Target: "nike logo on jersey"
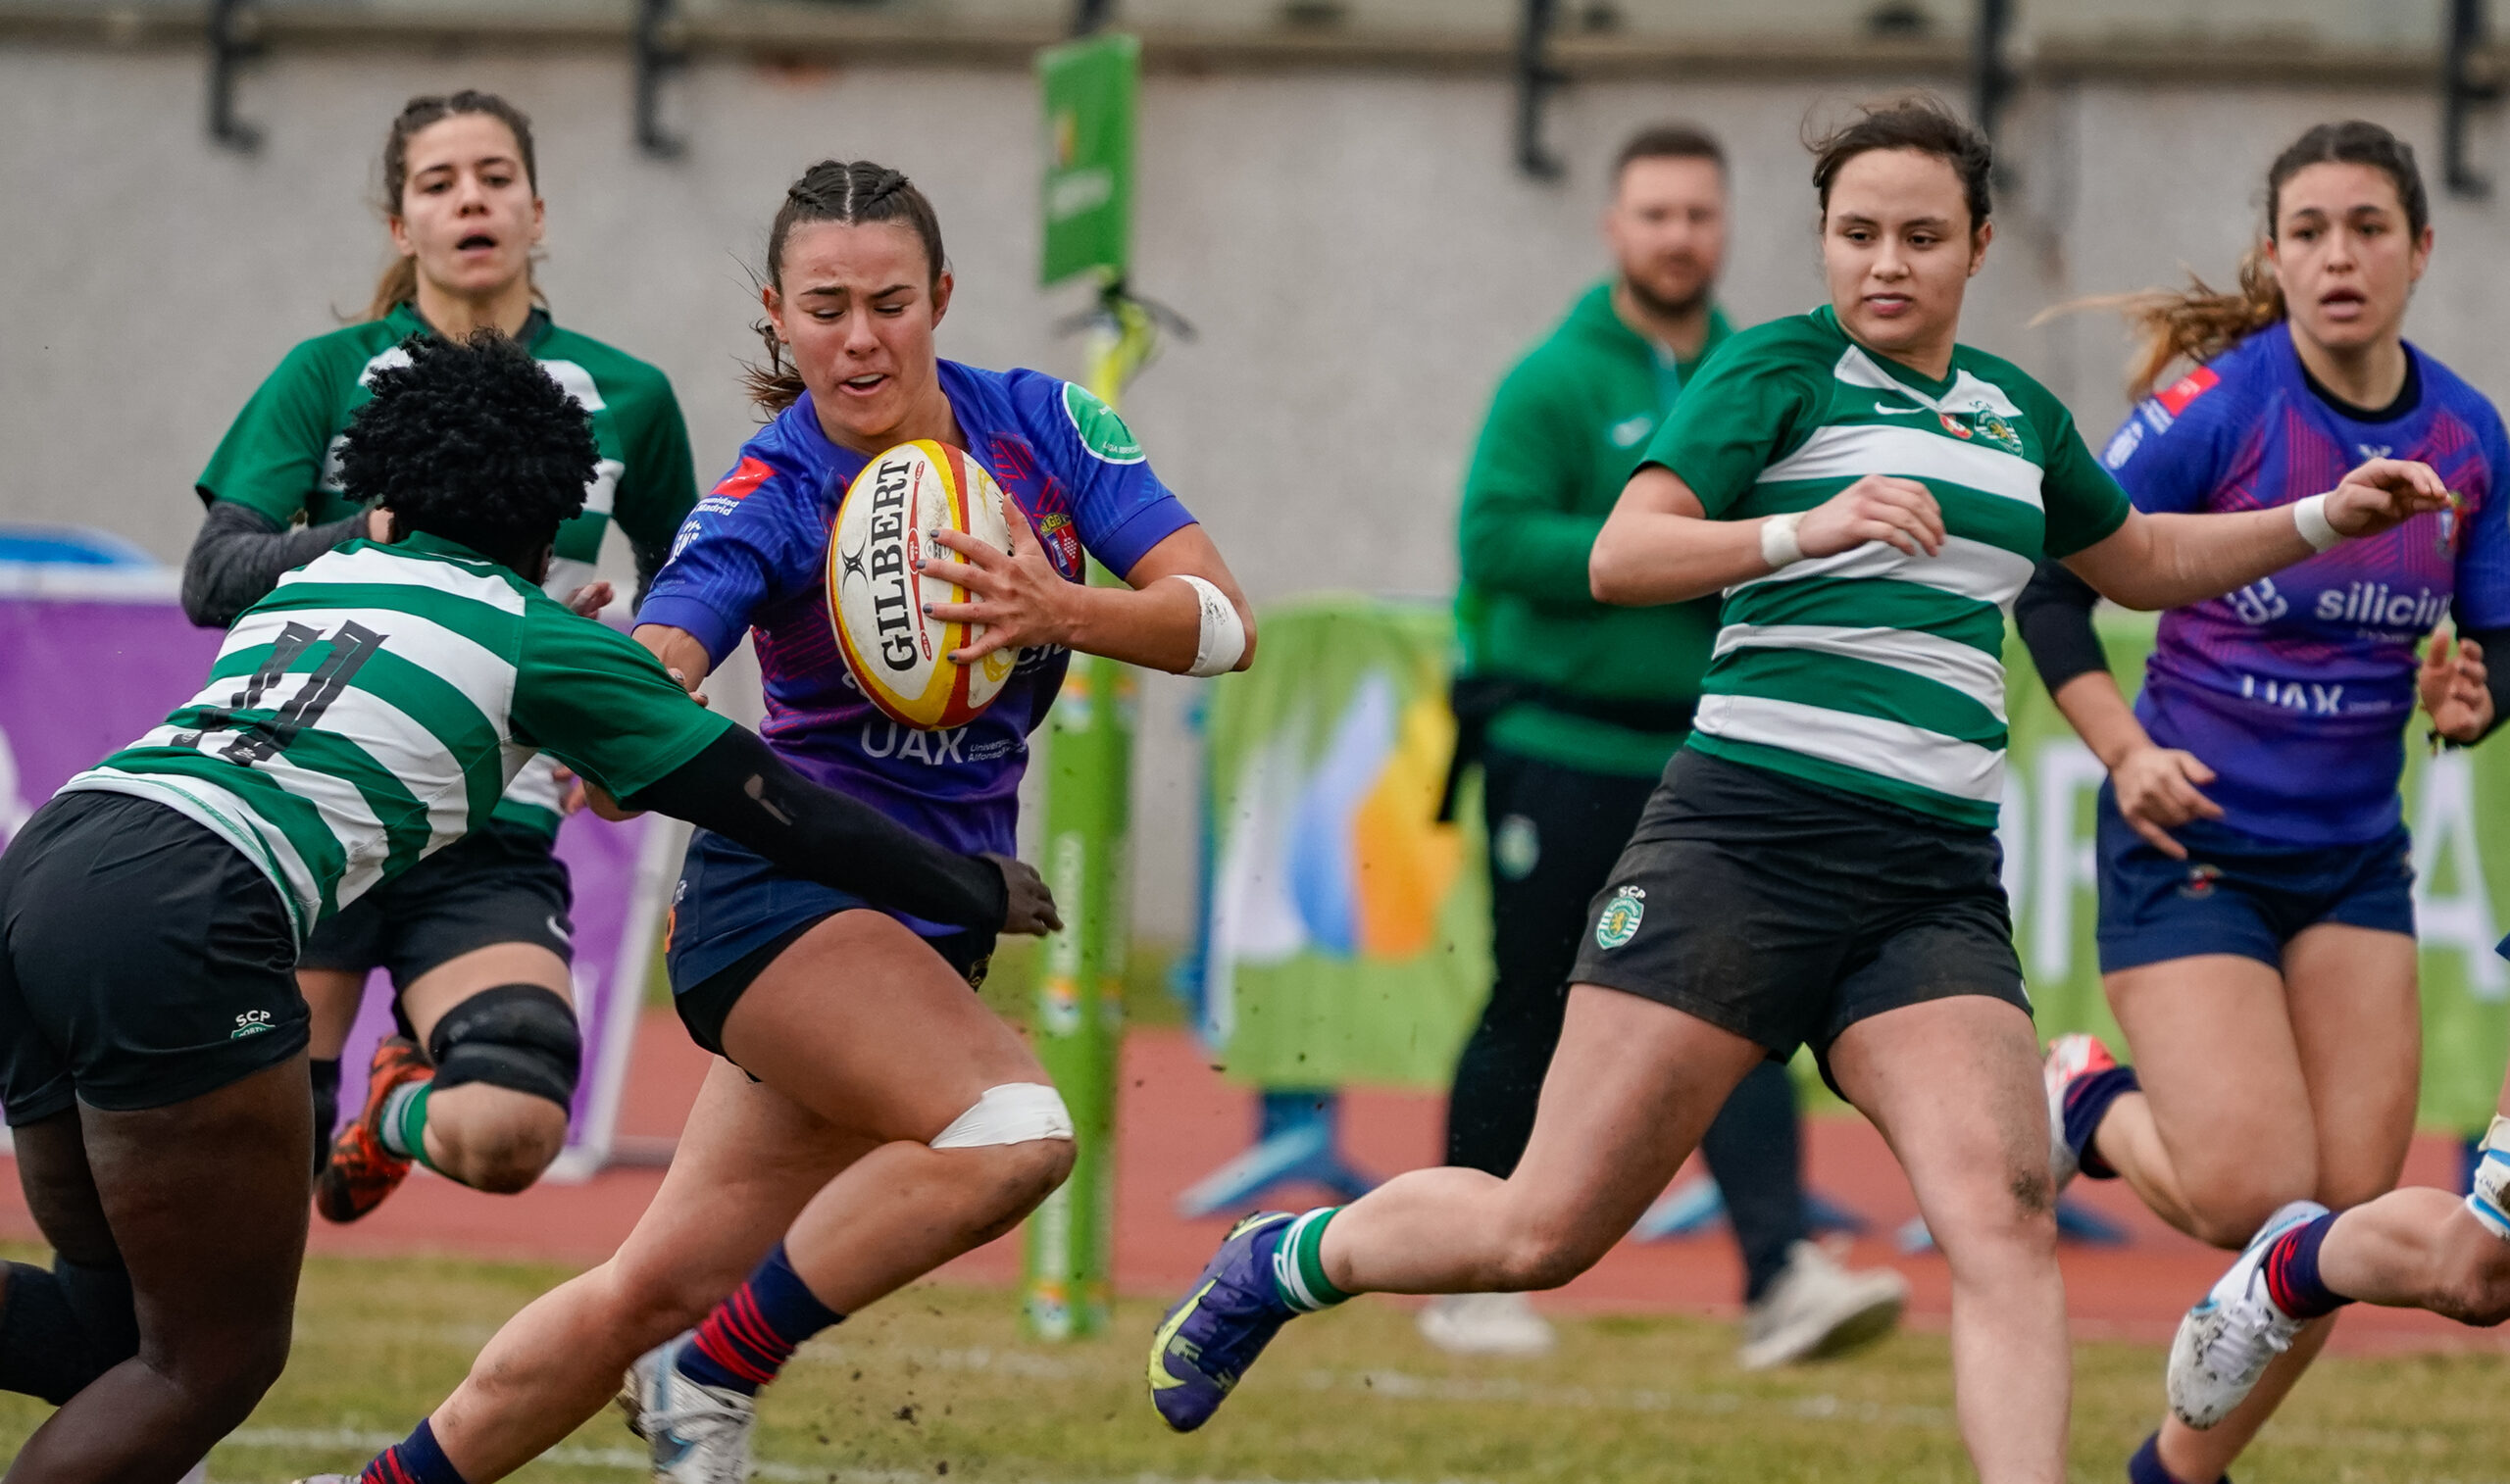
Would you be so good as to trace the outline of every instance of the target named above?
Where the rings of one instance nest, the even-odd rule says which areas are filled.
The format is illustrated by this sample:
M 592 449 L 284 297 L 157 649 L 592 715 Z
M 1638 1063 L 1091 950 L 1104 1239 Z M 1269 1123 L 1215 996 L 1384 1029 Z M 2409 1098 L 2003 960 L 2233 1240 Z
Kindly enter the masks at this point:
M 1918 407 L 1896 407 L 1878 402 L 1873 410 L 1878 414 L 1891 416 L 1922 416 L 1931 410 Z

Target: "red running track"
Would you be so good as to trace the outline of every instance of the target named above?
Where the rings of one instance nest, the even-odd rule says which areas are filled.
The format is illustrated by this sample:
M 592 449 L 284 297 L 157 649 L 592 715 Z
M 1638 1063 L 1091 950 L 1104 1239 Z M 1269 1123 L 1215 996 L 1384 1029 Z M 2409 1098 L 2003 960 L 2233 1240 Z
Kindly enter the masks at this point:
M 1167 1298 L 1189 1282 L 1227 1225 L 1227 1217 L 1186 1222 L 1173 1212 L 1177 1193 L 1245 1148 L 1255 1117 L 1250 1095 L 1222 1081 L 1184 1032 L 1158 1029 L 1130 1036 L 1124 1059 L 1116 1277 L 1124 1293 Z M 539 1187 L 512 1198 L 483 1195 L 423 1173 L 375 1215 L 351 1228 L 313 1221 L 312 1250 L 318 1254 L 386 1256 L 431 1253 L 589 1264 L 606 1257 L 632 1225 L 662 1178 L 659 1168 L 612 1169 L 581 1185 Z M 2220 1272 L 2225 1257 L 2164 1226 L 2118 1182 L 2077 1183 L 2071 1197 L 2129 1227 L 2133 1243 L 2117 1250 L 2069 1246 L 2063 1260 L 2077 1335 L 2166 1341 L 2181 1313 Z M 1948 1313 L 1948 1276 L 1940 1257 L 1900 1255 L 1888 1238 L 1916 1210 L 1908 1185 L 1878 1135 L 1863 1119 L 1847 1116 L 1810 1119 L 1807 1166 L 1815 1188 L 1870 1218 L 1873 1232 L 1855 1243 L 1852 1262 L 1894 1265 L 1912 1281 L 1914 1322 L 1939 1328 Z M 1741 1267 L 1723 1231 L 1660 1244 L 1623 1244 L 1594 1269 L 1541 1303 L 1560 1311 L 1731 1314 L 1737 1309 Z M 711 1059 L 688 1041 L 670 1011 L 651 1011 L 641 1025 L 620 1131 L 628 1137 L 667 1138 L 678 1129 Z M 1361 1168 L 1380 1177 L 1434 1162 L 1440 1150 L 1441 1103 L 1427 1095 L 1359 1091 L 1344 1098 L 1345 1152 Z M 2423 1313 L 2358 1308 L 2348 1312 L 2333 1343 L 2353 1354 L 2447 1350 L 2510 1351 L 2510 1336 L 2457 1326 Z M 971 1254 L 942 1270 L 946 1280 L 1009 1287 L 1019 1276 L 1017 1235 Z M 2408 1163 L 2408 1182 L 2448 1186 L 2455 1181 L 2454 1153 L 2445 1140 L 2420 1139 Z M 0 1178 L 0 1238 L 37 1238 L 15 1178 Z

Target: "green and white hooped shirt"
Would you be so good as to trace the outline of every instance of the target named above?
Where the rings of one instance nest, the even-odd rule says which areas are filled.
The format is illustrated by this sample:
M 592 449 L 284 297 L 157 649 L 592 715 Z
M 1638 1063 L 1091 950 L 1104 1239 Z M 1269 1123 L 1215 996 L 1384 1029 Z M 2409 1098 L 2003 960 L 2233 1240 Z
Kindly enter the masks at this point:
M 371 380 L 378 371 L 407 362 L 402 342 L 431 329 L 407 302 L 380 320 L 355 323 L 294 346 L 239 413 L 195 484 L 203 499 L 231 501 L 257 511 L 281 526 L 330 523 L 361 512 L 339 484 L 339 453 L 350 419 L 371 397 Z M 592 578 L 605 533 L 613 522 L 641 547 L 663 552 L 697 499 L 687 433 L 671 385 L 662 371 L 590 337 L 558 325 L 536 310 L 518 338 L 588 415 L 600 456 L 582 513 L 561 525 L 546 589 L 562 599 Z M 554 836 L 562 816 L 554 764 L 540 763 L 519 775 L 499 816 L 500 821 Z
M 288 905 L 299 939 L 370 889 L 487 822 L 515 775 L 540 752 L 556 758 L 621 798 L 636 793 L 687 762 L 732 724 L 692 702 L 645 648 L 596 621 L 579 618 L 507 569 L 452 542 L 420 533 L 391 546 L 354 541 L 290 572 L 228 629 L 204 690 L 138 741 L 74 777 L 60 790 L 125 793 L 164 804 L 226 839 L 268 875 Z
M 1882 542 L 1797 564 L 1728 589 L 1690 747 L 1963 825 L 1987 830 L 1996 825 L 2007 738 L 2003 648 L 2007 614 L 2040 559 L 2076 553 L 2115 532 L 2129 514 L 2128 497 L 2085 448 L 2064 405 L 2015 366 L 1967 347 L 1956 347 L 1948 378 L 1938 381 L 1856 345 L 1828 307 L 1738 333 L 1686 390 L 1645 456 L 1684 479 L 1713 519 L 1742 519 L 1812 509 L 1869 473 L 1920 479 L 1937 498 L 1948 535 L 1939 555 L 1911 557 Z

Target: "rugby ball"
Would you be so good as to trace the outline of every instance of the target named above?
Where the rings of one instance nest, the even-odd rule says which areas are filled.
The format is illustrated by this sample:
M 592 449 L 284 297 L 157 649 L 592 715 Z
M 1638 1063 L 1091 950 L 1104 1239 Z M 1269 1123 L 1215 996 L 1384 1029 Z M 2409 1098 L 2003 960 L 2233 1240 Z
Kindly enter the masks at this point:
M 964 531 L 1008 554 L 1010 546 L 1003 491 L 981 465 L 961 450 L 933 440 L 920 440 L 895 446 L 870 461 L 849 486 L 837 510 L 829 543 L 826 583 L 830 620 L 851 674 L 861 692 L 883 714 L 908 726 L 929 730 L 964 725 L 989 707 L 1013 672 L 1016 653 L 998 650 L 963 667 L 947 656 L 981 636 L 983 625 L 929 618 L 924 605 L 970 601 L 963 586 L 916 571 L 918 561 L 954 562 L 965 559 L 931 539 L 936 530 Z

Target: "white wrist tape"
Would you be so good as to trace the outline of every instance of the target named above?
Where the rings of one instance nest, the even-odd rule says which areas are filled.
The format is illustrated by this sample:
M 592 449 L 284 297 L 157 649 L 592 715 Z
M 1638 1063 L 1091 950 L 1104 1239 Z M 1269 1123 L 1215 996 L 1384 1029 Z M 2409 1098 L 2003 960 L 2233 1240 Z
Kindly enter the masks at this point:
M 1797 536 L 1797 529 L 1807 512 L 1796 512 L 1769 518 L 1762 522 L 1759 535 L 1761 557 L 1774 570 L 1790 566 L 1804 558 Z
M 2294 524 L 2299 534 L 2318 552 L 2325 552 L 2345 538 L 2331 523 L 2326 514 L 2329 494 L 2319 494 L 2296 502 L 2290 507 Z
M 2510 1118 L 2495 1115 L 2480 1147 L 2472 1177 L 2473 1192 L 2466 1197 L 2467 1209 L 2496 1236 L 2510 1241 L 2510 1206 L 2505 1206 L 2505 1198 L 2510 1198 Z
M 1231 671 L 1245 653 L 1246 643 L 1245 627 L 1235 608 L 1214 583 L 1192 574 L 1180 574 L 1182 580 L 1195 590 L 1199 611 L 1199 629 L 1195 659 L 1185 673 L 1204 678 Z
M 1072 1117 L 1058 1092 L 1050 1085 L 1021 1083 L 990 1087 L 928 1145 L 934 1150 L 1005 1145 L 1051 1139 L 1074 1140 Z

